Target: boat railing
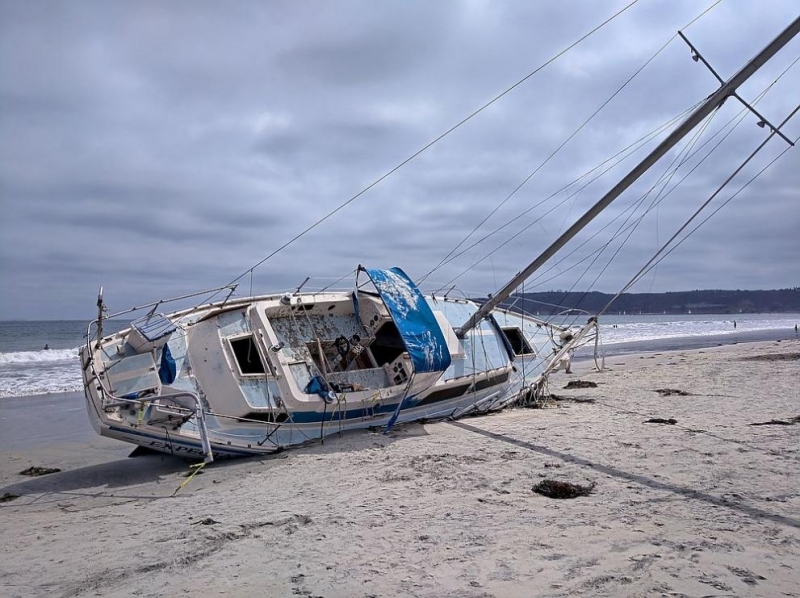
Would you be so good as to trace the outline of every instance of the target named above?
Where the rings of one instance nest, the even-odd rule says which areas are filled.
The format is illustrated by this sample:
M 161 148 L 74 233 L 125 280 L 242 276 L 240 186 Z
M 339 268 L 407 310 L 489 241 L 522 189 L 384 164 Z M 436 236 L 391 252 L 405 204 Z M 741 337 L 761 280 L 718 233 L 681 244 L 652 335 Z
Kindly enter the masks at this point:
M 200 291 L 167 299 L 162 299 L 152 302 L 120 311 L 106 316 L 106 319 L 118 317 L 130 313 L 148 308 L 152 308 L 149 313 L 153 315 L 160 305 L 172 303 L 198 296 L 218 292 L 227 289 L 229 292 L 225 299 L 215 304 L 224 305 L 228 301 L 238 286 L 238 283 Z
M 211 306 L 215 305 L 221 307 L 227 303 L 239 284 L 231 284 L 224 286 L 200 291 L 167 299 L 162 299 L 109 314 L 103 298 L 103 286 L 99 289 L 97 302 L 98 314 L 96 319 L 89 322 L 87 329 L 87 344 L 90 348 L 91 340 L 103 338 L 103 324 L 105 320 L 116 318 L 123 315 L 143 310 L 147 308 L 151 308 L 146 317 L 152 316 L 155 313 L 159 306 L 184 300 L 194 297 L 211 293 L 215 293 L 223 290 L 228 289 L 228 295 L 221 301 L 208 305 Z M 93 328 L 95 331 L 93 335 Z
M 93 353 L 91 330 L 92 325 L 99 321 L 93 321 L 89 326 L 85 357 L 86 362 L 81 364 L 84 372 L 89 368 L 90 374 L 84 379 L 84 386 L 88 389 L 92 382 L 100 395 L 100 403 L 103 410 L 134 405 L 141 409 L 145 404 L 160 400 L 171 400 L 186 409 L 187 413 L 193 413 L 196 419 L 200 435 L 201 443 L 205 457 L 204 459 L 207 463 L 213 461 L 213 455 L 209 440 L 203 403 L 197 395 L 188 391 L 181 391 L 164 394 L 155 394 L 150 396 L 133 398 L 116 396 L 106 385 L 100 376 L 97 370 Z M 178 400 L 182 398 L 189 399 L 190 406 L 186 406 Z M 101 289 L 98 305 L 100 312 L 103 308 Z M 102 330 L 102 325 L 99 325 L 98 330 Z M 88 394 L 86 400 L 91 400 Z

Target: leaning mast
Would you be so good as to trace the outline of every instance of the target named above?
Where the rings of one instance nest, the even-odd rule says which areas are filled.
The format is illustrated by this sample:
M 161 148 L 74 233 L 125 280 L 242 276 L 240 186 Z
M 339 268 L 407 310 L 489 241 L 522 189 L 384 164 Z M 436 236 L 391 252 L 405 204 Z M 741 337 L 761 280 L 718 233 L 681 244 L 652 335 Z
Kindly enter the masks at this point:
M 736 90 L 794 37 L 800 32 L 800 17 L 798 17 L 788 27 L 712 94 L 645 158 L 586 212 L 566 231 L 525 268 L 516 275 L 504 286 L 499 290 L 455 332 L 460 338 L 473 328 L 497 306 L 506 299 L 528 278 L 586 226 L 610 204 L 684 137 L 730 96 L 736 96 Z M 749 109 L 753 110 L 749 105 L 745 104 Z

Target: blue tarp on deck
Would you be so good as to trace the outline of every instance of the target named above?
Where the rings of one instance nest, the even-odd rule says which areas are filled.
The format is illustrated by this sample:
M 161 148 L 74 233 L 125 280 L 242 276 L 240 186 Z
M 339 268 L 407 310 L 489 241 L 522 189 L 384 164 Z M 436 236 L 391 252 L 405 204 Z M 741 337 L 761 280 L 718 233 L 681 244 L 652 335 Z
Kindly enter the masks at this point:
M 445 371 L 451 363 L 451 359 L 444 335 L 432 311 L 419 290 L 410 278 L 399 268 L 384 270 L 361 268 L 367 274 L 379 292 L 384 303 L 390 312 L 412 361 L 416 373 Z

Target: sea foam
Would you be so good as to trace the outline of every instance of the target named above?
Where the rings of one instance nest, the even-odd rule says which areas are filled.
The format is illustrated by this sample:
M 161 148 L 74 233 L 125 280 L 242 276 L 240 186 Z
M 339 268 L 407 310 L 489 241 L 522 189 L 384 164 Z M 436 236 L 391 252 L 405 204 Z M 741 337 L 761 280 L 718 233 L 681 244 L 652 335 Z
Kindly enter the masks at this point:
M 69 361 L 75 361 L 78 357 L 78 348 L 70 349 L 57 349 L 33 351 L 22 351 L 16 352 L 0 353 L 0 365 L 11 364 L 33 364 L 37 363 L 42 364 Z

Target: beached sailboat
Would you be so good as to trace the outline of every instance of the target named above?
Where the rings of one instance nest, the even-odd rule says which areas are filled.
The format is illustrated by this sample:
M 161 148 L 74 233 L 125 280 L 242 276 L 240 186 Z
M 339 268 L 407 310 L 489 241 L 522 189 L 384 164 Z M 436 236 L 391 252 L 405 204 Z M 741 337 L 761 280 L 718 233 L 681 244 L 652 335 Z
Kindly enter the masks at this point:
M 452 329 L 479 310 L 473 301 L 443 297 L 425 297 L 401 269 L 379 270 L 359 267 L 356 289 L 351 292 L 299 293 L 225 300 L 166 315 L 153 311 L 117 334 L 89 342 L 81 353 L 90 419 L 100 434 L 164 452 L 204 457 L 248 455 L 271 452 L 348 430 L 391 426 L 396 422 L 453 417 L 502 409 L 529 391 L 531 384 L 559 365 L 581 343 L 597 336 L 594 319 L 575 333 L 506 309 L 497 310 L 460 339 Z M 97 324 L 103 325 L 102 295 Z
M 565 365 L 575 348 L 600 337 L 596 318 L 592 317 L 574 331 L 507 308 L 507 300 L 521 284 L 718 106 L 800 30 L 799 18 L 698 107 L 670 135 L 538 257 L 483 303 L 443 296 L 425 296 L 403 270 L 358 267 L 353 291 L 300 292 L 233 298 L 234 285 L 211 291 L 229 290 L 228 298 L 167 313 L 158 310 L 174 300 L 161 300 L 108 316 L 100 290 L 97 319 L 90 324 L 88 339 L 80 354 L 88 413 L 97 433 L 155 450 L 211 460 L 218 456 L 242 456 L 266 453 L 320 439 L 329 434 L 365 428 L 391 428 L 395 423 L 461 416 L 497 410 L 540 393 L 549 374 Z M 126 330 L 104 337 L 104 320 L 145 309 L 150 310 Z M 781 131 L 770 124 L 771 136 Z

